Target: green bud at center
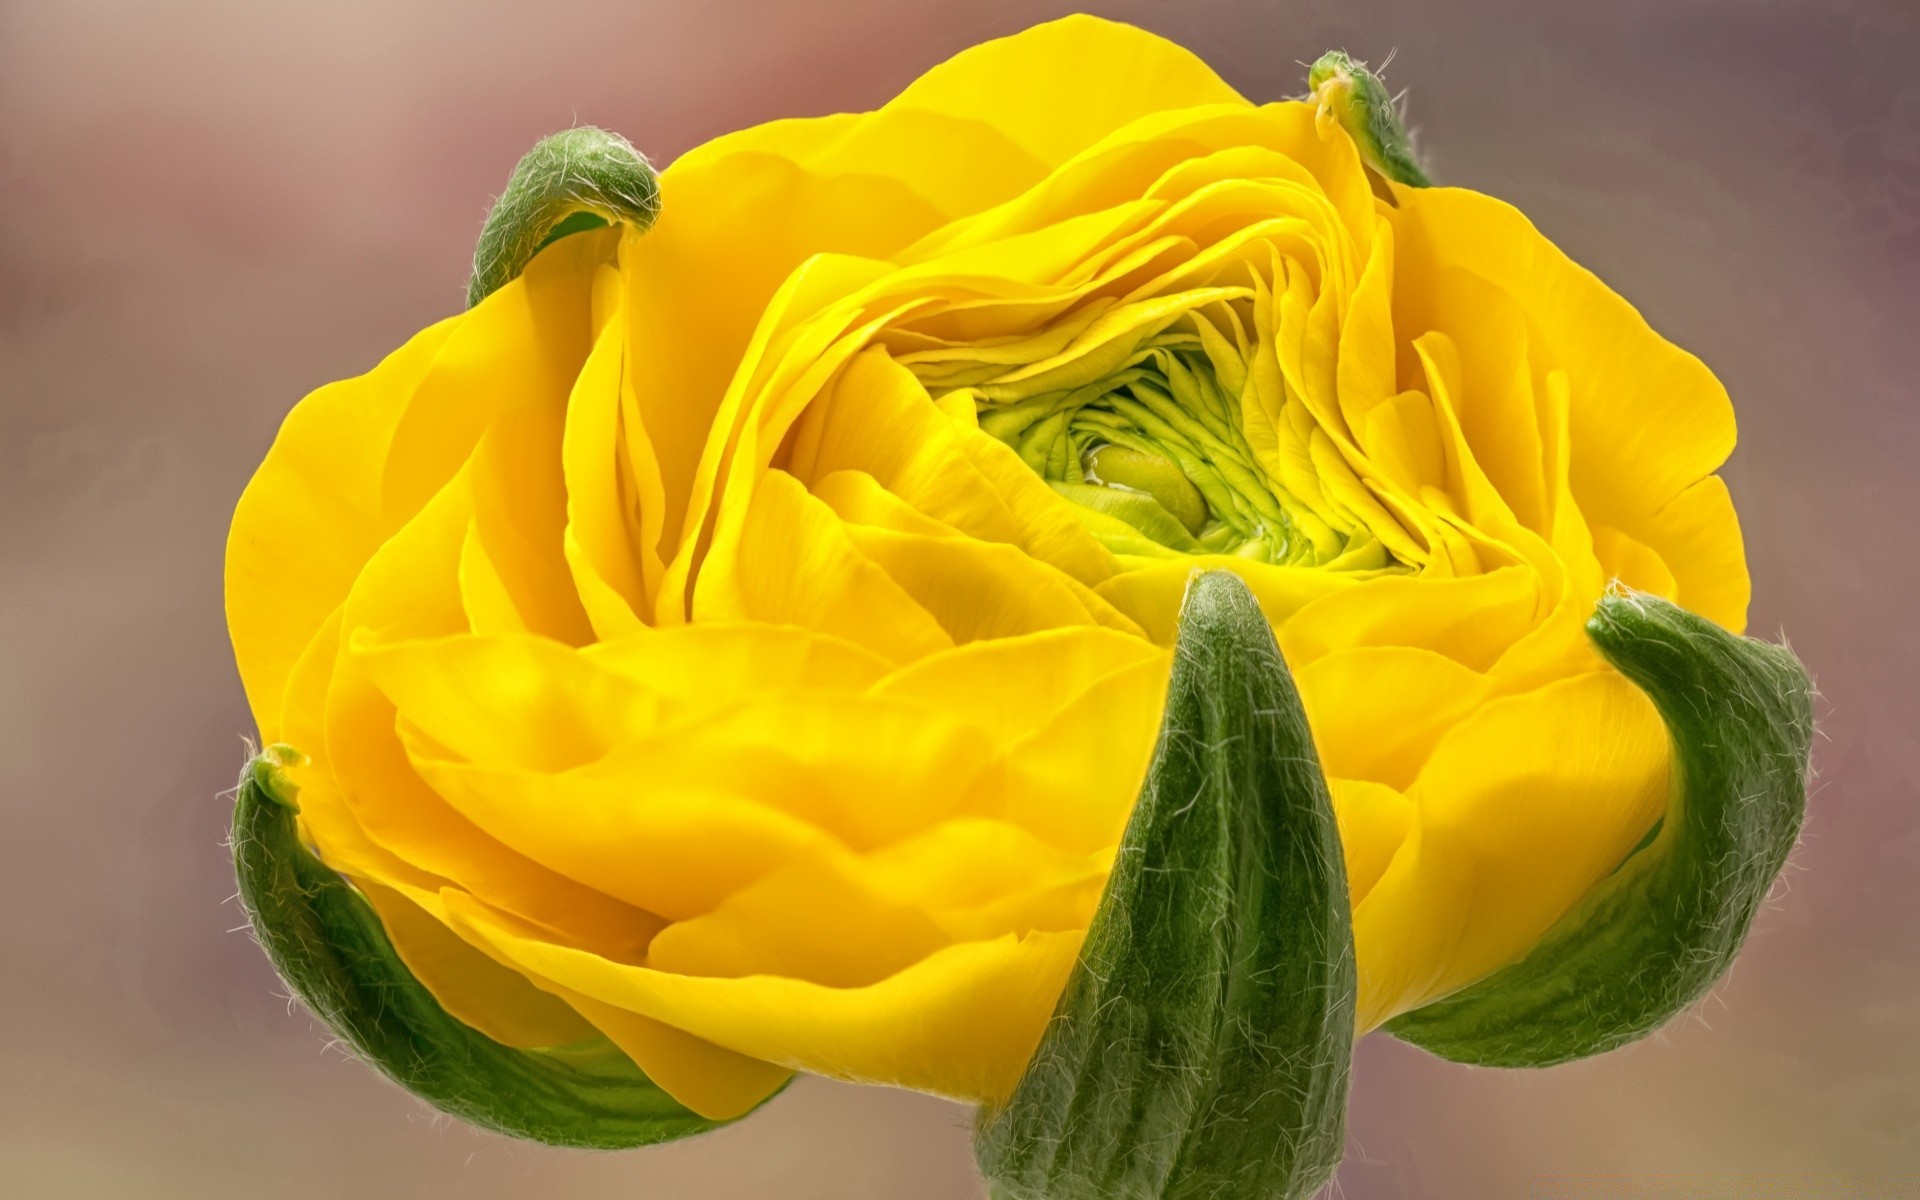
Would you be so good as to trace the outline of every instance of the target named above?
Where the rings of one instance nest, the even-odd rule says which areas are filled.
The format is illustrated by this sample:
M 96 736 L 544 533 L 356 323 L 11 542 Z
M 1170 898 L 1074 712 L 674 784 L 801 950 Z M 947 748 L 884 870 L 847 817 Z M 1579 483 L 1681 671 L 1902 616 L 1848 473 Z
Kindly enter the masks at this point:
M 1178 520 L 1193 536 L 1201 533 L 1211 513 L 1202 494 L 1174 463 L 1163 457 L 1108 443 L 1090 448 L 1082 457 L 1083 472 L 1090 483 L 1132 490 L 1148 494 Z

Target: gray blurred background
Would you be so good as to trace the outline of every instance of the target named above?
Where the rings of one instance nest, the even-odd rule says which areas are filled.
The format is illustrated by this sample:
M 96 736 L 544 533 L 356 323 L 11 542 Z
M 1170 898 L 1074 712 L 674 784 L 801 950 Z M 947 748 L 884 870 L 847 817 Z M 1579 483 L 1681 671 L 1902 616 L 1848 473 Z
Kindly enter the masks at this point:
M 0 1195 L 27 1197 L 976 1198 L 964 1109 L 920 1096 L 803 1081 L 748 1123 L 665 1149 L 602 1156 L 515 1144 L 442 1121 L 344 1056 L 288 1001 L 241 925 L 222 837 L 248 717 L 223 631 L 219 567 L 230 508 L 288 406 L 315 384 L 362 371 L 419 327 L 458 308 L 479 220 L 519 154 L 542 134 L 582 121 L 619 129 L 660 162 L 721 131 L 769 118 L 873 107 L 949 52 L 1071 9 L 1041 2 L 301 3 L 46 0 L 0 4 Z M 1306 62 L 1332 46 L 1394 64 L 1435 177 L 1505 196 L 1721 374 L 1739 408 L 1742 443 L 1727 473 L 1743 516 L 1755 580 L 1754 632 L 1791 636 L 1826 697 L 1809 830 L 1737 970 L 1706 1004 L 1650 1043 L 1550 1073 L 1474 1072 L 1376 1036 L 1361 1046 L 1341 1195 L 1354 1199 L 1559 1196 L 1920 1196 L 1920 535 L 1920 20 L 1912 3 L 1801 2 L 1415 3 L 1189 0 L 1088 5 L 1183 41 L 1256 100 L 1300 92 Z

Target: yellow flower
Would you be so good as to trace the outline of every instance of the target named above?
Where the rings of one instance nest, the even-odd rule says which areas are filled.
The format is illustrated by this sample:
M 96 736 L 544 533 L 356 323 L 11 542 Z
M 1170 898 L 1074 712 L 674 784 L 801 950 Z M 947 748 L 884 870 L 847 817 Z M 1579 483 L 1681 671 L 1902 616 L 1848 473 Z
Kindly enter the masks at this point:
M 1462 189 L 1410 189 L 1370 174 L 1335 114 L 1310 100 L 1251 105 L 1185 50 L 1132 28 L 1077 16 L 962 52 L 875 113 L 769 123 L 695 148 L 662 173 L 659 223 L 563 237 L 474 309 L 425 330 L 367 375 L 319 389 L 293 411 L 237 509 L 227 555 L 228 616 L 242 675 L 263 738 L 298 748 L 302 834 L 372 900 L 407 963 L 452 1013 L 511 1046 L 557 1045 L 602 1031 L 677 1099 L 707 1117 L 742 1113 L 798 1069 L 994 1103 L 1017 1081 L 1073 964 L 1159 729 L 1180 595 L 1196 567 L 1232 568 L 1257 595 L 1298 681 L 1328 775 L 1348 861 L 1362 1032 L 1512 963 L 1648 832 L 1667 795 L 1668 743 L 1651 704 L 1588 647 L 1581 625 L 1613 578 L 1740 629 L 1749 589 L 1738 528 L 1718 467 L 1735 441 L 1731 406 L 1714 377 L 1503 203 Z

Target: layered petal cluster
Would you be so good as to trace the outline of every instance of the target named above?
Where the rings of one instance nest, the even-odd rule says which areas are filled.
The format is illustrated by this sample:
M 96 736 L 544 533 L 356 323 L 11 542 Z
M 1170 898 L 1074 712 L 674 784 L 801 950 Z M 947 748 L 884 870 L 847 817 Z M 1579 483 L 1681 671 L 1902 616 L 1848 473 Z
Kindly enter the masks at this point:
M 1073 17 L 961 53 L 874 113 L 772 123 L 698 147 L 662 173 L 659 224 L 564 237 L 483 303 L 420 334 L 367 375 L 320 389 L 295 408 L 236 512 L 227 564 L 229 626 L 261 735 L 299 748 L 303 834 L 372 899 L 406 961 L 454 1014 L 511 1045 L 558 1045 L 603 1032 L 676 1098 L 709 1117 L 744 1112 L 797 1069 L 992 1102 L 1011 1091 L 1067 979 L 1155 744 L 1181 594 L 1196 567 L 1232 568 L 1257 595 L 1299 683 L 1336 803 L 1354 908 L 1362 1030 L 1457 989 L 1516 959 L 1649 831 L 1666 797 L 1669 751 L 1653 707 L 1587 647 L 1580 626 L 1615 578 L 1739 629 L 1748 592 L 1738 524 L 1716 470 L 1734 444 L 1731 405 L 1713 376 L 1503 203 L 1465 190 L 1401 188 L 1369 172 L 1346 133 L 1310 100 L 1254 106 L 1180 48 L 1129 27 Z

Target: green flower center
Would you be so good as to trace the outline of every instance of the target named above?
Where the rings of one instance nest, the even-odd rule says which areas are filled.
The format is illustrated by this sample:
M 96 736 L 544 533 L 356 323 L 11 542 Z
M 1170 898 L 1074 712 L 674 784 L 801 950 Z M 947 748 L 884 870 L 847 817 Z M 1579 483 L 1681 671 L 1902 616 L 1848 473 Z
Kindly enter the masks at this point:
M 1169 330 L 1150 340 L 1127 366 L 1090 384 L 1068 390 L 1046 391 L 1010 402 L 976 400 L 981 428 L 1008 444 L 1062 495 L 1168 550 L 1185 553 L 1225 553 L 1279 563 L 1312 557 L 1312 548 L 1298 535 L 1288 499 L 1258 464 L 1237 420 L 1238 399 L 1229 400 L 1216 379 L 1214 368 L 1192 335 Z

